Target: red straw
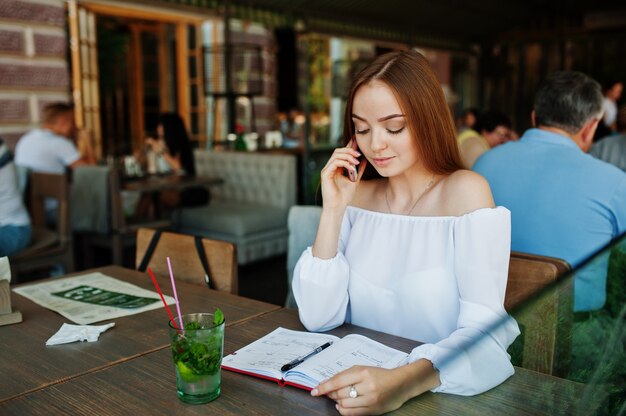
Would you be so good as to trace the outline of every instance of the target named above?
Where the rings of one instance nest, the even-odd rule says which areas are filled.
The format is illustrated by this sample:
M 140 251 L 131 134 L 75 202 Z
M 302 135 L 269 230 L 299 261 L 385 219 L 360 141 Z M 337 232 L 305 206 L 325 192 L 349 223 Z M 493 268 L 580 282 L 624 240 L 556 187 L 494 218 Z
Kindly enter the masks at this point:
M 179 329 L 177 325 L 166 301 L 165 300 L 161 290 L 157 281 L 151 269 L 147 268 L 148 272 L 157 291 L 165 307 L 167 313 L 175 329 Z

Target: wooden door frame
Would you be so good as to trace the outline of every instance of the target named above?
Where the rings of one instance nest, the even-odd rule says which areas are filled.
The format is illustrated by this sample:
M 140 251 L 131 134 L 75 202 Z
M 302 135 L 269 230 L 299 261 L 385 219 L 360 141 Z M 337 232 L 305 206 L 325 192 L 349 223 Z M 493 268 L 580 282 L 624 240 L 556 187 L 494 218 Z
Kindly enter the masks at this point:
M 163 22 L 151 22 L 150 24 L 136 21 L 129 21 L 128 24 L 131 34 L 131 41 L 130 43 L 128 76 L 134 86 L 133 88 L 129 89 L 129 104 L 131 116 L 129 121 L 130 125 L 131 139 L 133 148 L 138 148 L 143 145 L 146 133 L 145 129 L 144 88 L 143 70 L 144 66 L 142 51 L 142 41 L 141 37 L 142 33 L 153 33 L 158 39 L 159 46 L 157 50 L 158 62 L 158 74 L 160 88 L 164 88 L 164 74 L 167 70 L 165 63 L 165 58 L 161 56 L 164 52 L 164 45 L 165 43 Z M 164 102 L 164 93 L 159 96 L 159 109 L 163 110 Z
M 164 24 L 170 24 L 174 25 L 176 48 L 176 97 L 170 97 L 176 100 L 178 113 L 183 119 L 187 127 L 191 132 L 191 111 L 199 113 L 200 127 L 200 139 L 206 138 L 204 110 L 204 86 L 202 82 L 197 82 L 198 106 L 192 109 L 189 88 L 191 84 L 189 73 L 189 58 L 191 53 L 199 54 L 198 58 L 202 57 L 201 37 L 202 23 L 207 20 L 216 18 L 215 14 L 190 13 L 185 11 L 141 4 L 135 5 L 124 5 L 114 4 L 109 1 L 90 0 L 72 2 L 97 16 L 108 16 L 126 19 L 133 24 L 143 21 L 149 21 L 161 26 L 161 34 L 159 44 L 159 78 L 161 87 L 165 87 L 166 77 L 162 76 L 167 70 L 167 56 L 163 53 L 166 49 L 164 42 Z M 143 105 L 137 91 L 142 92 L 142 76 L 136 72 L 142 68 L 136 61 L 131 63 L 131 78 L 135 84 L 134 91 L 129 94 L 131 109 L 142 109 Z M 142 143 L 145 132 L 143 124 L 144 116 L 143 111 L 139 111 L 140 117 L 131 116 L 131 141 L 134 148 Z M 195 52 L 189 50 L 187 40 L 187 25 L 193 25 L 196 29 L 197 40 Z M 131 31 L 135 48 L 140 46 L 139 31 Z M 202 59 L 197 59 L 197 69 L 198 78 L 202 79 L 203 64 Z M 134 49 L 131 58 L 136 59 L 141 59 L 140 50 Z M 77 118 L 81 120 L 84 115 L 84 109 L 77 107 Z M 165 100 L 161 99 L 159 106 L 163 111 L 167 109 Z M 97 146 L 102 147 L 102 137 L 99 136 Z M 80 94 L 80 90 L 75 90 L 75 95 Z M 74 69 L 71 77 L 76 78 Z

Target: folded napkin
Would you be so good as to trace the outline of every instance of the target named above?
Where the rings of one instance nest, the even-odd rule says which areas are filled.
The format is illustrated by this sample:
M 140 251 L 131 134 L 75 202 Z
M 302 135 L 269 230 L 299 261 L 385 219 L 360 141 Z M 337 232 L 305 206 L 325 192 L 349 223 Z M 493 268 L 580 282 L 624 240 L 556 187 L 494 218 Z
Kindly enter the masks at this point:
M 75 342 L 78 341 L 82 341 L 93 342 L 98 340 L 100 334 L 115 325 L 113 322 L 105 325 L 96 326 L 92 325 L 73 325 L 64 323 L 58 332 L 54 334 L 51 338 L 46 341 L 46 345 L 55 345 Z

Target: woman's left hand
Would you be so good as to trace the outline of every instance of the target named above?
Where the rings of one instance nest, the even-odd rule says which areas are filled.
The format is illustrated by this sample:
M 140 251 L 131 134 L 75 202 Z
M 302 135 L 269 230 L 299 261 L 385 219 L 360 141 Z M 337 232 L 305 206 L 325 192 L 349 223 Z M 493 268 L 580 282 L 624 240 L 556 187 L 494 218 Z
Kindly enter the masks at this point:
M 354 415 L 379 414 L 398 409 L 406 401 L 411 397 L 410 390 L 411 382 L 406 379 L 407 375 L 402 366 L 391 370 L 367 366 L 354 366 L 321 383 L 310 393 L 314 396 L 326 395 L 337 402 L 337 409 L 341 415 Z M 350 397 L 351 386 L 355 388 L 357 396 L 353 398 Z

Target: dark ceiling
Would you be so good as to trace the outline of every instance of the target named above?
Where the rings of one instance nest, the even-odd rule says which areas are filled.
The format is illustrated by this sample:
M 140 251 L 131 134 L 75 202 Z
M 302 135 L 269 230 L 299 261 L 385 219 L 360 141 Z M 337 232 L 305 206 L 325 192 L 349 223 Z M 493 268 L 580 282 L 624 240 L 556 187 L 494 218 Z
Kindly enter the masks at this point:
M 538 0 L 393 0 L 231 0 L 230 3 L 239 5 L 289 13 L 304 19 L 318 18 L 361 25 L 378 26 L 386 29 L 414 35 L 447 39 L 457 42 L 480 42 L 511 31 L 548 30 L 552 28 L 583 28 L 585 16 L 592 14 L 603 13 L 613 17 L 619 10 L 622 14 L 626 8 L 626 1 L 601 1 L 579 0 L 562 1 Z
M 464 49 L 468 49 L 473 44 L 498 40 L 501 36 L 523 36 L 537 31 L 543 33 L 570 32 L 584 32 L 590 30 L 617 29 L 626 33 L 626 1 L 560 0 L 407 0 L 155 0 L 198 7 L 223 9 L 224 5 L 228 4 L 234 17 L 252 16 L 270 19 L 263 11 L 282 16 L 293 22 L 301 20 L 306 30 L 377 38 L 408 43 Z

